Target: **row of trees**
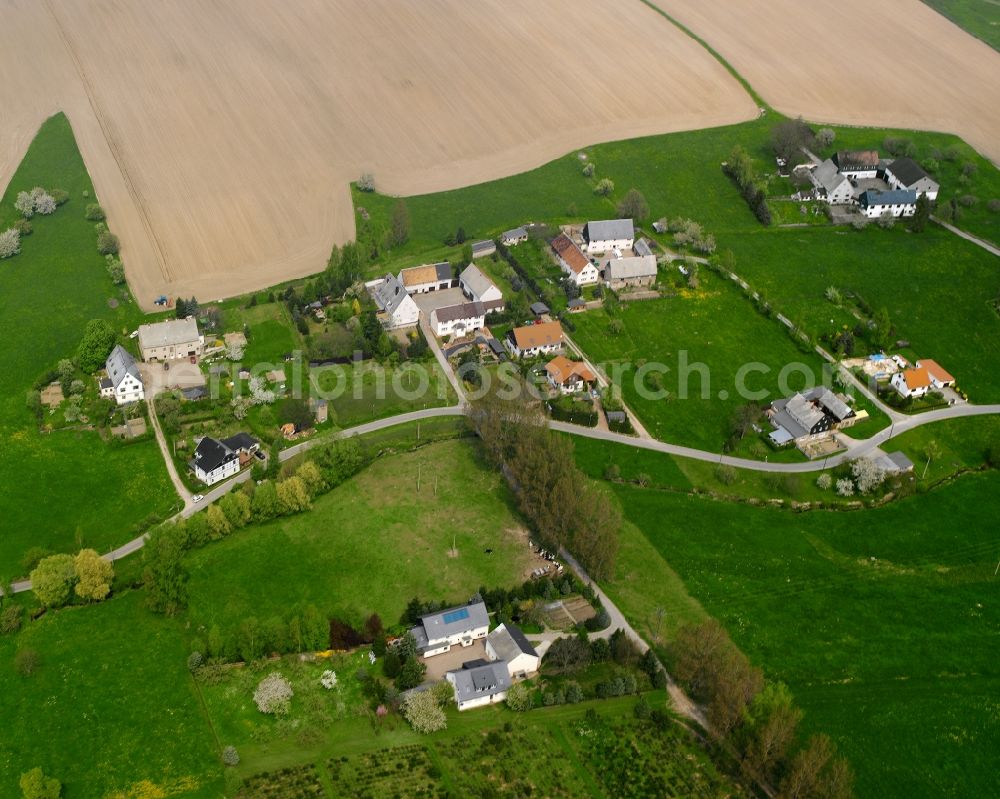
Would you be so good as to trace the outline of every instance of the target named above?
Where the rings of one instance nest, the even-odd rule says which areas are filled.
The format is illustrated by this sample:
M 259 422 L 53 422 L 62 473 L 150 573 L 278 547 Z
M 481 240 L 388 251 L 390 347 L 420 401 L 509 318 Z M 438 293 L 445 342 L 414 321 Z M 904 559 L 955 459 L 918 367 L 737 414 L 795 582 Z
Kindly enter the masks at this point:
M 74 556 L 64 553 L 52 555 L 42 559 L 30 574 L 33 590 L 42 607 L 53 608 L 67 604 L 74 596 L 85 602 L 101 601 L 109 595 L 114 575 L 113 566 L 92 549 L 83 549 Z
M 562 546 L 572 551 L 595 579 L 602 579 L 613 573 L 621 521 L 620 512 L 605 493 L 592 486 L 575 464 L 572 443 L 567 437 L 557 436 L 549 430 L 539 409 L 518 399 L 504 399 L 492 393 L 473 403 L 467 418 L 473 430 L 481 437 L 487 458 L 502 470 L 517 496 L 520 509 L 533 524 L 543 544 L 555 552 Z
M 779 683 L 766 683 L 760 669 L 754 667 L 732 642 L 719 622 L 713 619 L 681 627 L 671 648 L 674 675 L 694 698 L 707 705 L 709 722 L 715 730 L 734 747 L 741 759 L 741 768 L 748 778 L 779 787 L 782 797 L 821 797 L 846 799 L 852 795 L 853 776 L 846 760 L 836 756 L 835 747 L 826 735 L 814 735 L 796 749 L 797 728 L 802 716 L 786 686 Z
M 316 496 L 338 485 L 358 471 L 367 460 L 358 442 L 354 438 L 338 440 L 312 451 L 310 458 L 281 480 L 248 481 L 213 504 L 204 512 L 181 521 L 165 524 L 153 530 L 143 550 L 143 581 L 147 589 L 147 603 L 155 611 L 171 615 L 186 606 L 188 574 L 183 561 L 186 551 L 224 537 L 251 523 L 307 510 Z
M 767 204 L 765 189 L 755 175 L 751 158 L 745 149 L 738 145 L 732 151 L 728 159 L 723 165 L 723 172 L 735 182 L 739 188 L 742 196 L 749 206 L 760 223 L 766 226 L 770 226 L 772 219 L 770 209 Z

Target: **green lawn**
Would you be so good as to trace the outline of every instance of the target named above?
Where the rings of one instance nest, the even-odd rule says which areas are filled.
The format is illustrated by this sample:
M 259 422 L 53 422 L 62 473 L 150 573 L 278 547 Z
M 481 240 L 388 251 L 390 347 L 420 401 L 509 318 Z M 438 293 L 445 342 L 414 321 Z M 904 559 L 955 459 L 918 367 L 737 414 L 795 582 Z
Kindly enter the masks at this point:
M 740 368 L 755 362 L 768 371 L 748 373 L 743 384 L 750 390 L 767 392 L 762 403 L 786 395 L 781 382 L 790 394 L 804 386 L 802 373 L 789 371 L 786 381 L 778 379 L 788 364 L 802 364 L 818 383 L 823 378 L 823 363 L 818 355 L 802 353 L 779 323 L 761 316 L 732 284 L 705 270 L 699 290 L 669 298 L 623 304 L 615 316 L 624 326 L 620 334 L 613 331 L 611 319 L 603 309 L 576 316 L 574 341 L 611 376 L 618 372 L 625 402 L 635 411 L 650 434 L 663 440 L 718 452 L 729 434 L 730 417 L 736 408 L 749 401 L 738 393 Z M 656 362 L 670 369 L 662 376 L 662 390 L 669 392 L 665 398 L 657 398 L 648 391 L 657 387 L 637 374 Z M 707 381 L 690 365 L 704 364 L 707 369 Z M 689 379 L 684 379 L 683 363 L 689 364 Z
M 644 591 L 659 592 L 666 626 L 693 613 L 691 600 L 677 587 L 670 593 L 662 583 L 676 584 L 671 566 L 697 601 L 725 624 L 738 645 L 773 678 L 788 682 L 805 713 L 804 730 L 831 734 L 858 774 L 858 796 L 992 796 L 995 758 L 1000 736 L 994 698 L 1000 685 L 1000 660 L 996 657 L 1000 611 L 995 601 L 998 542 L 996 520 L 1000 473 L 966 476 L 948 486 L 873 511 L 793 513 L 774 509 L 741 507 L 688 496 L 623 487 L 616 489 L 626 515 L 622 563 L 607 590 L 627 615 L 648 631 L 654 629 L 655 613 Z M 632 541 L 633 529 L 641 530 L 641 541 Z M 662 558 L 650 557 L 649 544 Z
M 525 539 L 518 532 L 521 522 L 509 505 L 500 477 L 482 466 L 471 441 L 457 440 L 433 444 L 389 459 L 380 460 L 347 483 L 318 500 L 310 513 L 246 529 L 220 543 L 191 554 L 190 615 L 195 624 L 233 629 L 249 614 L 262 620 L 302 603 L 314 603 L 321 611 L 358 624 L 371 612 L 378 612 L 388 624 L 396 622 L 412 596 L 459 600 L 474 593 L 480 585 L 512 585 L 525 580 L 529 551 Z M 447 554 L 454 540 L 460 553 L 456 559 Z
M 974 36 L 981 39 L 996 50 L 1000 50 L 1000 7 L 992 0 L 925 0 L 923 1 Z
M 779 310 L 814 334 L 824 334 L 845 324 L 853 327 L 858 321 L 823 298 L 828 286 L 859 293 L 875 310 L 886 308 L 900 338 L 908 340 L 918 356 L 937 360 L 956 377 L 974 402 L 1000 402 L 1000 379 L 992 365 L 1000 355 L 1000 317 L 988 304 L 1000 291 L 995 256 L 938 228 L 932 226 L 919 236 L 898 228 L 889 232 L 872 228 L 861 232 L 829 229 L 800 229 L 731 236 L 726 246 L 732 246 L 737 260 L 735 271 L 756 288 L 761 289 Z
M 0 716 L 3 720 L 3 745 L 0 749 L 0 794 L 6 797 L 21 796 L 17 783 L 21 773 L 37 765 L 63 782 L 65 799 L 136 799 L 156 796 L 219 797 L 223 786 L 217 746 L 185 665 L 187 653 L 179 624 L 153 616 L 141 606 L 142 594 L 133 592 L 94 606 L 72 608 L 48 614 L 15 637 L 0 637 Z M 33 648 L 40 655 L 41 667 L 33 674 L 24 678 L 12 666 L 15 649 Z
M 418 735 L 394 716 L 377 725 L 365 718 L 335 723 L 331 739 L 323 745 L 279 752 L 262 745 L 244 748 L 252 763 L 270 762 L 267 772 L 240 765 L 246 776 L 242 793 L 249 798 L 294 795 L 295 786 L 310 785 L 310 796 L 368 799 L 397 796 L 441 797 L 486 795 L 504 799 L 534 795 L 565 799 L 580 797 L 681 797 L 697 799 L 744 795 L 720 774 L 689 734 L 675 724 L 662 731 L 649 722 L 638 722 L 631 716 L 636 699 L 629 697 L 533 710 L 525 714 L 514 714 L 500 705 L 464 713 L 448 710 L 448 729 L 429 736 Z M 666 697 L 661 691 L 646 695 L 653 707 L 662 707 Z
M 25 407 L 25 396 L 34 381 L 64 357 L 73 357 L 87 320 L 104 317 L 117 331 L 128 332 L 143 318 L 127 290 L 110 283 L 103 258 L 97 252 L 93 223 L 84 219 L 85 204 L 94 201 L 94 192 L 66 117 L 60 114 L 44 123 L 0 201 L 0 230 L 6 229 L 18 216 L 12 205 L 17 192 L 37 186 L 68 191 L 71 199 L 50 217 L 34 216 L 34 233 L 22 239 L 22 253 L 1 263 L 5 286 L 0 296 L 0 316 L 5 344 L 0 355 L 0 481 L 5 489 L 0 494 L 0 572 L 6 578 L 19 574 L 21 556 L 32 545 L 59 550 L 75 550 L 78 528 L 84 544 L 104 548 L 131 538 L 134 526 L 151 513 L 165 514 L 176 499 L 154 441 L 127 447 L 106 446 L 97 433 L 84 431 L 41 435 Z
M 453 390 L 436 360 L 417 363 L 405 363 L 397 367 L 383 366 L 370 360 L 357 364 L 334 365 L 310 370 L 310 379 L 328 399 L 331 421 L 343 429 L 370 421 L 425 408 L 452 405 L 457 401 Z

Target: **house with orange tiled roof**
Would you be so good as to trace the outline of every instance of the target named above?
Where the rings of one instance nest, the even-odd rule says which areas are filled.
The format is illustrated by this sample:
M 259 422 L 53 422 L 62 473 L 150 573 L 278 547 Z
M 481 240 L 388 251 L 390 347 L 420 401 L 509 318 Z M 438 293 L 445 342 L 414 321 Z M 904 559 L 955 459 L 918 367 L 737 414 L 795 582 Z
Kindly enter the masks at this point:
M 914 367 L 898 372 L 892 377 L 891 384 L 901 396 L 915 398 L 924 396 L 932 391 L 955 385 L 955 378 L 932 359 L 917 360 Z
M 562 393 L 567 394 L 583 390 L 595 381 L 596 377 L 592 371 L 585 363 L 572 361 L 562 355 L 558 355 L 547 364 L 545 369 L 547 378 L 550 384 Z
M 600 277 L 599 269 L 593 264 L 574 241 L 564 234 L 560 234 L 552 241 L 551 245 L 558 259 L 562 269 L 578 286 L 589 285 L 597 283 Z
M 517 358 L 531 357 L 558 352 L 562 348 L 563 337 L 561 324 L 557 321 L 549 322 L 515 328 L 511 330 L 504 342 L 510 352 Z

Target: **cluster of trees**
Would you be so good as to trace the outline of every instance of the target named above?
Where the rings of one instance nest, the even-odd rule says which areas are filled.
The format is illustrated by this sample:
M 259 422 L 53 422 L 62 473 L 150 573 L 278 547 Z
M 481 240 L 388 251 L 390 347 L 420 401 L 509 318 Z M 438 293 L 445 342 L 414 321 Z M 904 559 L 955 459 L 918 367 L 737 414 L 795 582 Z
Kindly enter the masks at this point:
M 20 775 L 19 783 L 22 793 L 23 799 L 59 799 L 62 792 L 62 784 L 57 778 L 46 776 L 39 766 Z
M 776 157 L 782 159 L 789 168 L 804 158 L 803 148 L 809 149 L 816 145 L 816 137 L 808 124 L 800 117 L 796 119 L 784 120 L 773 127 L 770 136 L 771 145 Z M 832 130 L 826 129 L 823 137 L 825 141 L 829 138 L 826 147 L 834 140 L 828 134 L 834 134 Z
M 618 531 L 621 526 L 621 513 L 605 493 L 592 486 L 575 464 L 572 443 L 568 438 L 554 435 L 548 428 L 540 411 L 516 399 L 504 399 L 494 394 L 488 394 L 473 403 L 467 418 L 474 431 L 480 436 L 487 456 L 505 475 L 517 498 L 520 509 L 536 529 L 543 544 L 555 552 L 562 546 L 572 551 L 596 580 L 612 574 L 618 547 Z
M 177 298 L 175 304 L 175 318 L 179 319 L 183 319 L 189 316 L 197 316 L 200 308 L 199 302 L 194 296 L 189 299 Z
M 715 731 L 730 743 L 739 755 L 742 769 L 747 778 L 778 786 L 782 795 L 792 797 L 824 796 L 833 799 L 846 799 L 852 795 L 853 778 L 847 761 L 836 756 L 834 746 L 825 735 L 814 735 L 796 750 L 796 732 L 803 713 L 795 707 L 787 687 L 779 683 L 766 683 L 760 670 L 753 666 L 737 648 L 717 621 L 709 620 L 698 624 L 687 624 L 680 628 L 671 648 L 674 675 L 693 697 L 707 705 L 709 721 Z
M 54 213 L 57 207 L 65 203 L 68 199 L 68 194 L 61 190 L 55 190 L 50 193 L 40 186 L 36 186 L 30 192 L 22 191 L 18 193 L 14 203 L 15 209 L 27 220 L 32 218 L 34 214 L 47 215 Z
M 393 680 L 396 689 L 401 692 L 414 688 L 422 683 L 426 672 L 426 666 L 422 661 L 418 654 L 416 641 L 411 633 L 407 632 L 392 645 L 385 653 L 383 661 L 383 671 L 385 676 Z
M 143 581 L 147 589 L 147 603 L 155 611 L 171 615 L 185 607 L 187 595 L 187 573 L 184 563 L 184 555 L 188 550 L 221 538 L 251 523 L 300 512 L 309 508 L 314 498 L 338 485 L 358 471 L 367 460 L 356 439 L 339 439 L 310 452 L 310 458 L 281 480 L 248 481 L 200 513 L 183 520 L 162 525 L 152 531 L 143 550 Z
M 89 373 L 94 372 L 103 367 L 108 356 L 116 343 L 116 334 L 107 321 L 100 319 L 95 319 L 88 322 L 76 353 L 76 364 L 85 372 Z
M 714 235 L 705 233 L 700 224 L 690 219 L 678 217 L 670 220 L 667 224 L 668 231 L 672 233 L 674 242 L 677 246 L 689 247 L 694 250 L 706 254 L 711 254 L 715 252 L 716 246 Z
M 770 226 L 772 219 L 770 209 L 767 204 L 765 189 L 755 175 L 752 161 L 746 150 L 738 144 L 732 151 L 728 159 L 723 165 L 723 172 L 737 184 L 743 197 L 760 223 L 766 226 Z
M 97 235 L 97 248 L 99 253 L 103 255 L 117 255 L 120 249 L 120 243 L 118 237 L 110 232 L 105 222 L 98 222 L 95 226 L 95 231 Z
M 63 553 L 44 557 L 31 572 L 32 589 L 41 605 L 47 608 L 55 608 L 65 605 L 75 596 L 85 602 L 102 601 L 110 593 L 114 572 L 112 564 L 104 559 L 93 549 L 83 549 L 74 556 Z

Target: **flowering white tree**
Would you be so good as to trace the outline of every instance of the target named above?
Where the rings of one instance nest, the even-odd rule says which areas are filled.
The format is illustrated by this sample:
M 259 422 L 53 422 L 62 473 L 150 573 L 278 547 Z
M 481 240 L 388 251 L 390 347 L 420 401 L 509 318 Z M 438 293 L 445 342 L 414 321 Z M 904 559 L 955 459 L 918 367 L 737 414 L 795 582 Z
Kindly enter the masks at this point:
M 247 397 L 239 396 L 241 397 L 234 397 L 231 402 L 231 405 L 233 409 L 234 418 L 238 420 L 243 420 L 246 416 L 250 408 L 253 404 L 253 401 Z
M 426 734 L 447 728 L 447 720 L 445 714 L 433 694 L 429 690 L 410 694 L 403 703 L 402 712 L 415 731 Z
M 829 473 L 823 472 L 825 473 L 820 474 L 816 482 L 817 486 L 822 490 L 826 490 L 830 488 L 832 484 L 832 478 Z
M 275 393 L 267 387 L 265 380 L 261 377 L 252 377 L 249 382 L 249 387 L 252 400 L 255 405 L 270 404 L 274 403 L 276 399 Z
M 28 192 L 22 191 L 18 193 L 14 203 L 15 209 L 22 214 L 25 219 L 29 219 L 34 215 L 35 205 L 34 200 Z
M 885 472 L 872 460 L 868 458 L 862 458 L 854 461 L 851 466 L 852 473 L 859 492 L 863 494 L 868 494 L 879 486 L 885 480 Z
M 838 495 L 845 497 L 852 496 L 854 493 L 854 484 L 852 480 L 848 478 L 840 478 L 836 484 L 836 491 Z
M 227 345 L 226 350 L 226 356 L 228 360 L 235 362 L 241 360 L 244 354 L 244 348 L 239 344 L 234 342 Z
M 263 679 L 258 685 L 253 697 L 255 703 L 260 711 L 267 714 L 285 715 L 289 712 L 291 699 L 294 694 L 291 684 L 279 672 L 274 672 Z
M 20 233 L 14 227 L 0 233 L 0 259 L 8 258 L 20 253 Z
M 338 680 L 335 671 L 331 670 L 325 670 L 321 676 L 320 681 L 321 685 L 328 690 L 333 689 L 337 684 Z
M 51 214 L 56 210 L 57 204 L 54 198 L 49 194 L 40 188 L 36 188 L 32 194 L 35 212 L 42 215 L 47 215 Z M 40 192 L 36 195 L 34 192 Z

